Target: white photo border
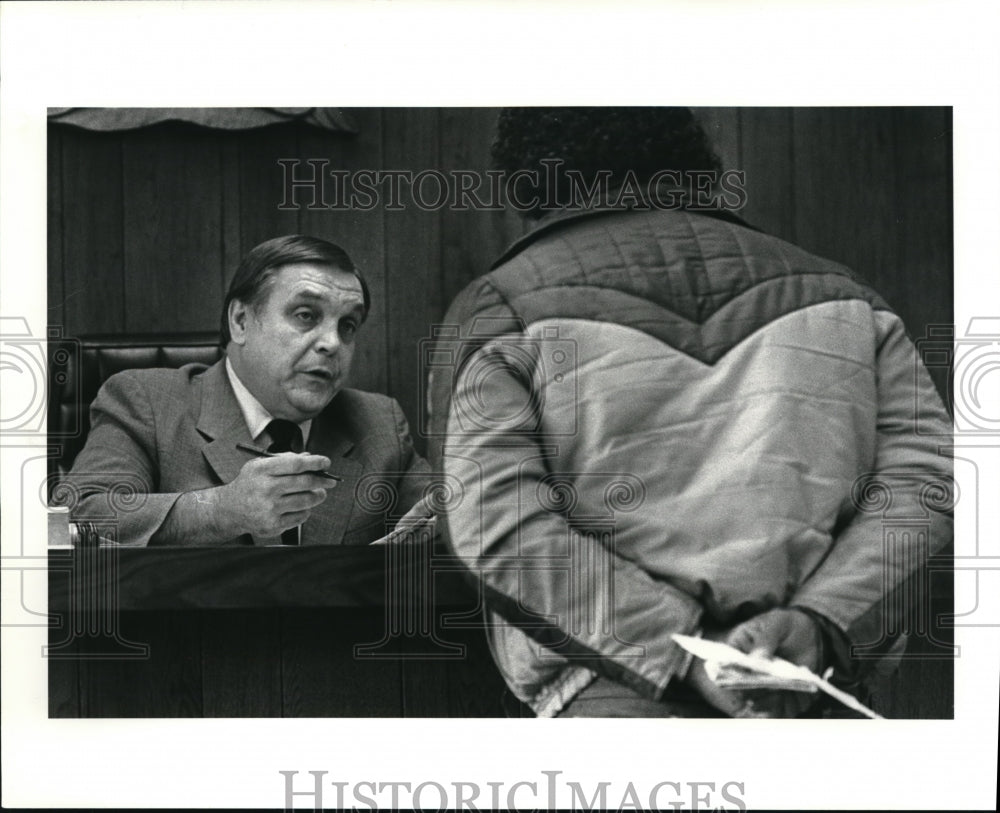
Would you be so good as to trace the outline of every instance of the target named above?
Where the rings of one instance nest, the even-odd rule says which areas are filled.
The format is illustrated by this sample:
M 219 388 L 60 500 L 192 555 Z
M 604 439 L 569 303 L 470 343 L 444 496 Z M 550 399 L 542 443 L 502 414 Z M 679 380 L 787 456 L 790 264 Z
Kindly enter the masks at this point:
M 0 122 L 0 287 L 2 316 L 23 317 L 36 333 L 46 326 L 46 108 L 66 106 L 492 106 L 513 103 L 689 104 L 702 106 L 939 105 L 954 107 L 955 320 L 959 330 L 974 317 L 1000 313 L 997 273 L 1000 255 L 1000 64 L 997 20 L 986 4 L 873 2 L 828 4 L 758 3 L 482 3 L 421 2 L 249 3 L 231 2 L 4 3 L 0 9 Z M 3 627 L 3 802 L 4 806 L 274 808 L 284 805 L 284 770 L 325 770 L 329 781 L 362 782 L 543 782 L 542 771 L 563 771 L 562 780 L 652 786 L 659 782 L 744 782 L 744 802 L 752 808 L 983 808 L 995 806 L 1000 609 L 979 607 L 996 626 L 958 629 L 954 721 L 787 721 L 591 720 L 587 721 L 308 719 L 250 720 L 48 720 L 46 664 L 40 656 L 46 629 Z M 2 452 L 3 556 L 17 555 L 23 539 L 38 545 L 27 553 L 44 557 L 45 516 L 15 517 L 22 462 L 33 450 L 5 443 Z M 981 555 L 999 556 L 996 500 L 981 499 L 979 516 L 958 515 L 957 539 L 969 538 L 977 521 Z M 965 450 L 980 463 L 980 494 L 1000 493 L 996 453 L 985 447 Z M 997 594 L 997 572 L 983 572 L 978 584 L 983 602 Z M 5 617 L 19 598 L 6 590 L 2 599 Z

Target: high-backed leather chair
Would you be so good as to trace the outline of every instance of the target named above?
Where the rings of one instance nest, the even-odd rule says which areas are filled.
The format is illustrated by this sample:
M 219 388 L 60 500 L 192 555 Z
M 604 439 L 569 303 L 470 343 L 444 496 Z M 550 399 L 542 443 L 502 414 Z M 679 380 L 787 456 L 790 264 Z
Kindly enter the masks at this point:
M 70 469 L 77 455 L 84 446 L 90 426 L 89 412 L 91 404 L 103 383 L 112 375 L 123 370 L 138 368 L 175 368 L 194 362 L 210 365 L 222 357 L 218 333 L 191 333 L 186 334 L 108 335 L 91 335 L 77 338 L 76 352 L 68 352 L 64 364 L 50 364 L 48 416 L 49 438 L 59 452 L 50 460 L 50 474 L 64 473 Z

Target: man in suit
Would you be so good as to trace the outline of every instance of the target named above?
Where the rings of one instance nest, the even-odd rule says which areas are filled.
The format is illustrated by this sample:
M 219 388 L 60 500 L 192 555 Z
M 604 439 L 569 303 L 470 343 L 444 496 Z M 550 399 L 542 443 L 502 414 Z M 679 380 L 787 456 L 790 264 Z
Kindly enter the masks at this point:
M 430 481 L 428 465 L 414 450 L 400 405 L 384 396 L 342 388 L 353 361 L 358 333 L 370 310 L 368 285 L 345 252 L 334 244 L 312 237 L 294 235 L 269 240 L 250 251 L 236 271 L 225 300 L 220 328 L 226 356 L 210 368 L 195 363 L 176 369 L 132 369 L 109 377 L 92 405 L 92 431 L 67 480 L 75 500 L 73 519 L 92 521 L 123 545 L 328 544 L 367 544 L 383 536 L 396 519 L 418 503 Z

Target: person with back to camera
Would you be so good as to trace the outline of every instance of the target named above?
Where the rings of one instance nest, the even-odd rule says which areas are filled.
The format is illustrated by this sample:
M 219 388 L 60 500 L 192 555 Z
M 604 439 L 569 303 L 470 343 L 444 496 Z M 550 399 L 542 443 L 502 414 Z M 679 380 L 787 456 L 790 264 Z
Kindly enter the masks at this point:
M 882 599 L 921 564 L 920 551 L 884 562 L 882 517 L 858 509 L 855 487 L 869 473 L 892 483 L 894 506 L 917 506 L 929 486 L 950 491 L 950 462 L 916 426 L 916 403 L 938 434 L 947 434 L 951 422 L 898 317 L 876 292 L 846 268 L 750 227 L 728 211 L 699 199 L 706 172 L 718 177 L 719 163 L 691 112 L 683 108 L 527 108 L 502 111 L 493 152 L 495 166 L 516 180 L 512 195 L 532 207 L 533 229 L 455 299 L 444 322 L 458 327 L 450 376 L 434 371 L 431 384 L 435 463 L 462 484 L 465 496 L 448 512 L 442 535 L 485 594 L 491 650 L 512 693 L 540 716 L 794 716 L 807 710 L 814 695 L 778 690 L 743 692 L 721 688 L 672 638 L 677 633 L 723 641 L 742 651 L 787 659 L 850 685 L 862 672 L 850 647 L 875 641 L 888 628 Z M 930 506 L 928 552 L 935 553 L 952 538 L 947 499 Z

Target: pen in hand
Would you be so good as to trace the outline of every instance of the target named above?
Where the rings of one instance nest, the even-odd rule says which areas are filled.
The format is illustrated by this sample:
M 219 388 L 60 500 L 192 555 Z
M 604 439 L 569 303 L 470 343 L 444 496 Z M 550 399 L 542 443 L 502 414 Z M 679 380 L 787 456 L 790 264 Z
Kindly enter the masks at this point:
M 275 457 L 276 454 L 249 444 L 238 442 L 236 448 L 253 454 L 259 457 Z M 320 470 L 309 472 L 321 477 L 339 482 L 344 478 L 329 472 Z

